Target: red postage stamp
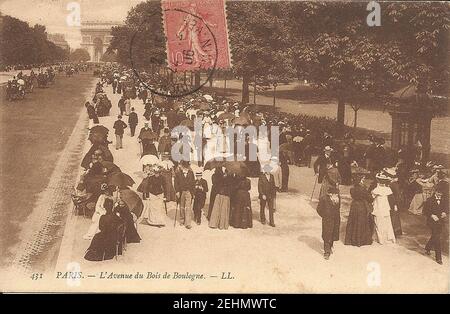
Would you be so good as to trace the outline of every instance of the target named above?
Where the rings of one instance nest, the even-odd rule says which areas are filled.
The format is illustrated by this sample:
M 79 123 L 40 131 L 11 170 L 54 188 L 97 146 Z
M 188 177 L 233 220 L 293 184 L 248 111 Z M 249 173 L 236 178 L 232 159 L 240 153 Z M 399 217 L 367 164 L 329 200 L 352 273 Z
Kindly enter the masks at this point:
M 230 68 L 231 63 L 225 7 L 225 0 L 163 0 L 162 5 L 166 43 L 167 59 L 169 68 L 178 72 L 214 69 L 225 69 Z

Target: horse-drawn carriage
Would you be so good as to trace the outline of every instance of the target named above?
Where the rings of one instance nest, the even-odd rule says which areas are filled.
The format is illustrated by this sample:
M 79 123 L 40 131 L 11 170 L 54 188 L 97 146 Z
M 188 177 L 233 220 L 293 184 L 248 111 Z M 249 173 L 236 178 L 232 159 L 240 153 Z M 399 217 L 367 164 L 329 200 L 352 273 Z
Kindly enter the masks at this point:
M 9 101 L 19 99 L 24 99 L 25 97 L 25 90 L 24 86 L 19 84 L 16 82 L 8 82 L 6 88 L 6 97 Z
M 25 92 L 28 93 L 32 93 L 34 89 L 34 75 L 29 75 L 31 76 L 24 76 L 23 79 L 25 82 Z

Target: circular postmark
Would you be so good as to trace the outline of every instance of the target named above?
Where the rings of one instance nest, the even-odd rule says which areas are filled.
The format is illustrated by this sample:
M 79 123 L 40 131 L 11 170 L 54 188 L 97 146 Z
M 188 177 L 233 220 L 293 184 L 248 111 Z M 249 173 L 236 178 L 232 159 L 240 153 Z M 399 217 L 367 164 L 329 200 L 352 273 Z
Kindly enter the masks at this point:
M 135 29 L 130 41 L 130 61 L 132 70 L 142 85 L 156 95 L 175 98 L 189 95 L 194 93 L 203 87 L 211 78 L 215 71 L 218 58 L 218 47 L 216 38 L 209 24 L 199 15 L 194 12 L 189 12 L 182 9 L 164 9 L 166 19 L 171 19 L 172 23 L 166 22 L 166 26 L 162 28 L 160 12 L 155 12 L 146 16 L 137 29 Z M 200 81 L 193 82 L 196 70 L 200 72 Z M 178 28 L 174 36 L 174 27 Z

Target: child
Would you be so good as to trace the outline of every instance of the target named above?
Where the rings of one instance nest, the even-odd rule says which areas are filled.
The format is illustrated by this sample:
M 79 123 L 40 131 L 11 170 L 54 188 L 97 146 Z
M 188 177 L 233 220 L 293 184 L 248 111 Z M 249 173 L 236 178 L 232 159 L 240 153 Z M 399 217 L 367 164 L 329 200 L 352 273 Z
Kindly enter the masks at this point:
M 194 220 L 199 226 L 201 223 L 201 217 L 202 211 L 204 207 L 206 199 L 206 194 L 208 191 L 208 185 L 206 180 L 202 178 L 202 171 L 198 169 L 195 173 L 195 187 L 193 207 L 194 215 Z

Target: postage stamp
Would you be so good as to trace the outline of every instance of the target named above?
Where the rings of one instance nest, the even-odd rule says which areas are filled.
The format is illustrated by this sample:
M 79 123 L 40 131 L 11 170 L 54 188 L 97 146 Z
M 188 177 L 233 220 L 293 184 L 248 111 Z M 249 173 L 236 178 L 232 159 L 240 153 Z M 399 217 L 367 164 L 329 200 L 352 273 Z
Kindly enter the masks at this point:
M 171 70 L 179 72 L 214 69 L 228 69 L 231 65 L 230 51 L 228 39 L 228 33 L 224 0 L 181 0 L 177 1 L 169 0 L 163 0 L 162 5 L 164 25 L 164 30 L 166 38 L 166 49 L 168 66 Z

